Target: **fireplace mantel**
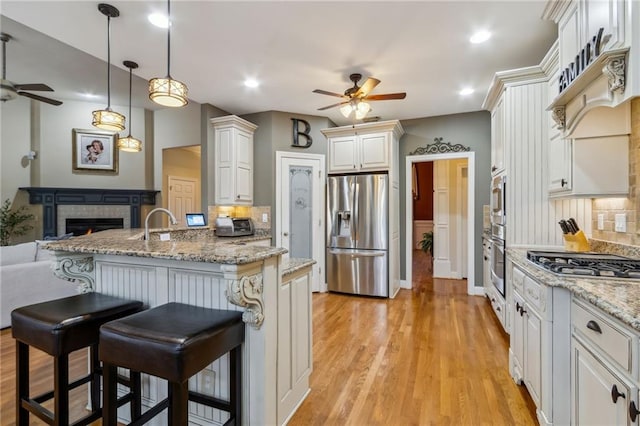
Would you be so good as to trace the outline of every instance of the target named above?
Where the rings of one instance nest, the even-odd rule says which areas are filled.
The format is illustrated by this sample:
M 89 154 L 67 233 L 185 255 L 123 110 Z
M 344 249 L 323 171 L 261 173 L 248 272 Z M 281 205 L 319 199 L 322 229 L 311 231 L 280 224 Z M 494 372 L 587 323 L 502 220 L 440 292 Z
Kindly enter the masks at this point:
M 56 236 L 57 218 L 57 205 L 126 205 L 130 206 L 131 228 L 139 228 L 141 224 L 141 205 L 156 205 L 156 194 L 161 191 L 151 190 L 102 189 L 90 188 L 61 188 L 39 187 L 23 187 L 18 188 L 28 192 L 30 204 L 43 204 L 43 237 Z

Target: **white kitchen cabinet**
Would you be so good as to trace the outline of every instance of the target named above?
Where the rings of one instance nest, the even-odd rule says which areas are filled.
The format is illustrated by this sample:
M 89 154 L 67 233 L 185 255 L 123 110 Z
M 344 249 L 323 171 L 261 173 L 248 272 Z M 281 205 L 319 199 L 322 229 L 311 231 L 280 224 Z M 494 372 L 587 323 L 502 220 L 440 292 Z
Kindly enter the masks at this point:
M 491 268 L 490 261 L 491 245 L 492 243 L 490 238 L 483 236 L 483 254 L 482 252 L 483 259 L 483 285 L 485 292 L 485 294 L 489 295 L 489 290 L 493 288 L 493 285 L 491 279 Z
M 294 413 L 297 405 L 302 401 L 309 390 L 309 379 L 312 369 L 312 352 L 311 267 L 301 271 L 292 273 L 284 276 L 278 294 L 278 331 L 277 388 L 278 406 L 277 410 L 278 424 L 284 424 L 288 421 L 288 417 Z
M 253 201 L 253 137 L 256 125 L 233 115 L 210 119 L 214 129 L 215 155 L 215 205 L 252 205 Z
M 330 174 L 372 171 L 389 171 L 398 167 L 395 160 L 398 156 L 398 143 L 403 131 L 397 120 L 331 128 L 322 130 L 323 134 L 327 137 L 328 153 L 328 173 Z
M 638 392 L 638 373 L 637 369 L 638 347 L 638 333 L 586 302 L 574 297 L 571 304 L 572 344 L 571 374 L 572 416 L 572 424 L 578 425 L 587 424 L 628 425 L 637 424 Z
M 549 197 L 573 197 L 588 198 L 612 196 L 627 196 L 629 189 L 628 183 L 629 169 L 629 139 L 628 135 L 571 139 L 558 138 L 550 141 L 549 158 Z
M 491 114 L 491 171 L 492 175 L 498 174 L 504 171 L 505 165 L 505 116 L 504 93 L 498 100 Z

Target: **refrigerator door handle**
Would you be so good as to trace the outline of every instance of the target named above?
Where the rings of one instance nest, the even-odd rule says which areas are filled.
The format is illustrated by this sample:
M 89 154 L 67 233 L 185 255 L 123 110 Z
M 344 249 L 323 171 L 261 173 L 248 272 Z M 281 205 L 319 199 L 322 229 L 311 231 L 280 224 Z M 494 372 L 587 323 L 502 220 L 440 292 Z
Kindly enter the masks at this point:
M 381 257 L 385 256 L 386 252 L 382 251 L 372 252 L 357 252 L 341 250 L 329 250 L 329 254 L 334 255 L 347 255 L 353 258 L 362 257 Z
M 358 241 L 358 236 L 357 229 L 358 231 L 359 213 L 359 183 L 355 182 L 354 201 L 353 205 L 354 211 L 352 226 L 352 237 L 354 241 Z

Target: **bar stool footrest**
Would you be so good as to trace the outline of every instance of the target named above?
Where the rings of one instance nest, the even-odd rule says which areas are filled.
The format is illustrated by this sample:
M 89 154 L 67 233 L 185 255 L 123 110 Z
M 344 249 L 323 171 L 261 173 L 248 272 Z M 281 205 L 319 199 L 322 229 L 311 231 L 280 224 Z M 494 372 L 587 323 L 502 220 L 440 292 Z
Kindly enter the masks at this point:
M 129 426 L 140 426 L 146 423 L 158 414 L 165 409 L 169 407 L 169 398 L 166 398 L 160 402 L 144 413 L 140 418 L 133 422 L 129 423 Z
M 203 394 L 193 391 L 189 391 L 189 400 L 194 402 L 225 411 L 230 412 L 232 408 L 230 402 L 223 400 L 207 395 Z

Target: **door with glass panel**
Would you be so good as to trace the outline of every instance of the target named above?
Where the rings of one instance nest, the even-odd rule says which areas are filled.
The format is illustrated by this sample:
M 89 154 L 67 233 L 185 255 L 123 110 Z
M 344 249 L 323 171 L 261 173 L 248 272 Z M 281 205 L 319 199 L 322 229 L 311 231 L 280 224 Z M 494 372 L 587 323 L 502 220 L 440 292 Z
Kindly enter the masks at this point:
M 294 258 L 311 258 L 317 262 L 313 267 L 313 291 L 325 291 L 324 268 L 324 206 L 325 194 L 324 155 L 302 154 L 278 151 L 276 155 L 277 172 L 276 193 L 276 217 L 275 224 L 276 246 L 284 247 L 289 251 L 285 257 Z

